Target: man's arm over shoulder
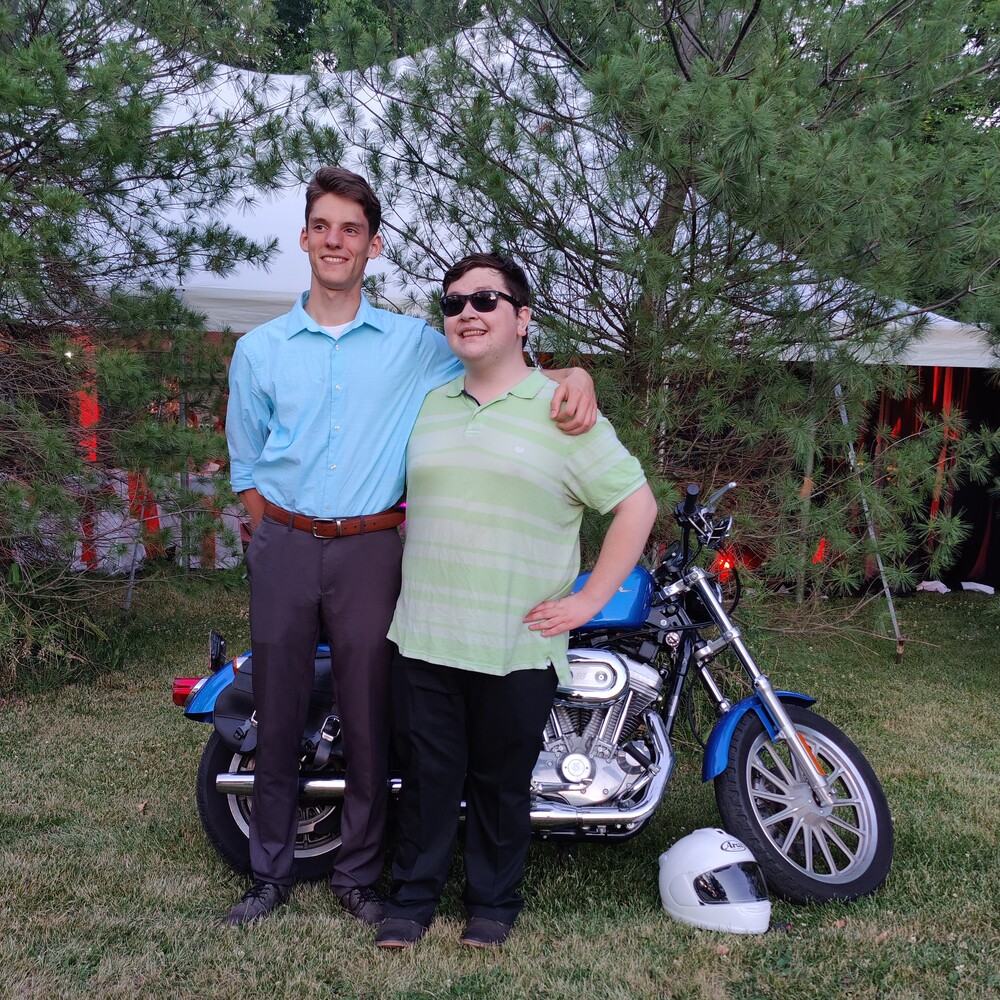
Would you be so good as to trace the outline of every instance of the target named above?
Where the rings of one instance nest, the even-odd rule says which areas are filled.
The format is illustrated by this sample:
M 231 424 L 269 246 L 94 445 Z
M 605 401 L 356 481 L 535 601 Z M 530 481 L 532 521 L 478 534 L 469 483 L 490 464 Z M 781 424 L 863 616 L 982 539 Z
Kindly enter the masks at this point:
M 451 381 L 464 371 L 461 363 L 451 350 L 444 335 L 424 321 L 419 321 L 416 331 L 417 353 L 418 361 L 425 385 L 425 391 L 429 391 Z
M 544 370 L 544 374 L 558 385 L 551 402 L 550 415 L 564 433 L 571 435 L 579 435 L 591 429 L 595 424 L 598 417 L 596 394 L 593 379 L 584 369 L 576 367 L 567 369 Z
M 593 379 L 583 368 L 571 368 L 544 370 L 542 374 L 558 384 L 551 402 L 550 415 L 564 433 L 571 435 L 579 435 L 593 428 L 599 415 Z M 423 321 L 417 333 L 418 355 L 427 391 L 451 381 L 463 373 L 464 369 L 449 347 L 443 334 Z

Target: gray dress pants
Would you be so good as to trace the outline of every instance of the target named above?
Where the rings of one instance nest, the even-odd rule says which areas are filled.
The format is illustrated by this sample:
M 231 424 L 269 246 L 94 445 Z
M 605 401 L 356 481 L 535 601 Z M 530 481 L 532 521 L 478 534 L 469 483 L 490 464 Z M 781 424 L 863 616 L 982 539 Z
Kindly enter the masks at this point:
M 337 894 L 375 883 L 383 867 L 386 818 L 389 727 L 389 675 L 393 648 L 386 638 L 400 588 L 401 540 L 394 528 L 345 538 L 322 539 L 265 517 L 255 532 L 246 555 L 251 587 L 250 606 L 254 698 L 258 721 L 254 795 L 250 827 L 250 857 L 255 878 L 286 885 L 294 881 L 293 862 L 298 813 L 298 754 L 313 683 L 315 651 L 322 621 L 331 647 L 334 686 L 340 712 L 346 761 L 346 793 L 342 816 L 342 844 L 330 883 Z

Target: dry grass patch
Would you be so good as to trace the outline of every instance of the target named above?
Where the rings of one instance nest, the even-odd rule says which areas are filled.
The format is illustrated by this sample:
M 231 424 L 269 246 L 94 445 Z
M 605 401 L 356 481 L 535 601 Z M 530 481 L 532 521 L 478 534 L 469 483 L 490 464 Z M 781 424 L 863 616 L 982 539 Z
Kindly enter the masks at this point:
M 778 685 L 816 695 L 818 711 L 836 721 L 869 755 L 886 786 L 897 829 L 897 854 L 888 883 L 876 896 L 848 906 L 798 907 L 775 903 L 772 932 L 758 938 L 715 934 L 672 923 L 658 905 L 657 855 L 691 828 L 717 823 L 711 788 L 701 784 L 693 740 L 682 741 L 667 800 L 644 834 L 620 845 L 532 846 L 525 887 L 528 905 L 508 945 L 499 953 L 477 953 L 457 943 L 463 920 L 457 867 L 432 932 L 410 952 L 384 955 L 373 946 L 373 932 L 341 915 L 324 884 L 300 886 L 289 905 L 263 924 L 233 931 L 220 928 L 218 918 L 245 888 L 214 855 L 200 828 L 193 797 L 195 769 L 209 729 L 187 722 L 169 701 L 172 676 L 201 672 L 208 626 L 221 623 L 233 650 L 245 648 L 245 594 L 198 585 L 196 597 L 140 602 L 132 619 L 121 623 L 132 649 L 127 672 L 5 703 L 0 709 L 0 997 L 26 1000 L 92 998 L 175 1000 L 344 998 L 348 1000 L 520 1000 L 524 998 L 610 1000 L 773 1000 L 777 997 L 918 1000 L 997 998 L 1000 992 L 1000 932 L 997 927 L 1000 733 L 990 708 L 996 687 L 997 616 L 990 601 L 967 595 L 900 601 L 900 614 L 914 639 L 897 667 L 891 643 L 860 649 L 834 633 L 769 636 L 765 647 Z

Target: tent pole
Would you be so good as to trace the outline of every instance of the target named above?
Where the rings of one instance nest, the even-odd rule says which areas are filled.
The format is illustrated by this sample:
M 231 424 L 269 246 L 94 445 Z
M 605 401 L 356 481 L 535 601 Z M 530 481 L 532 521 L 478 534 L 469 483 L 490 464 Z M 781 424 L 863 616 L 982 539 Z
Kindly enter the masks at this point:
M 901 663 L 905 639 L 901 634 L 890 589 L 881 557 L 870 510 L 865 497 L 862 492 L 861 501 L 869 534 L 874 548 L 875 556 L 897 643 L 896 652 L 896 662 Z M 842 422 L 845 428 L 850 428 L 841 385 L 837 383 L 834 387 Z M 851 467 L 860 482 L 860 475 L 853 441 L 849 436 L 848 444 Z

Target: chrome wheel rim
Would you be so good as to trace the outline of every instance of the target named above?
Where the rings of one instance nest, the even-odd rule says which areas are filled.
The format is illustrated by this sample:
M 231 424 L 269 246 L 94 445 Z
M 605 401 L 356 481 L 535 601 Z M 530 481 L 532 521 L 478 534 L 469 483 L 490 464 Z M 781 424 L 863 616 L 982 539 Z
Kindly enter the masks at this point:
M 765 732 L 754 741 L 747 760 L 747 781 L 752 809 L 763 832 L 788 864 L 813 879 L 833 883 L 848 882 L 858 877 L 871 863 L 877 847 L 877 822 L 875 802 L 850 756 L 816 730 L 798 726 L 825 773 L 835 799 L 832 807 L 821 808 L 816 802 L 808 784 L 783 742 L 773 743 Z
M 338 801 L 307 801 L 300 799 L 298 813 L 298 823 L 294 853 L 296 858 L 307 858 L 329 853 L 341 846 L 339 814 L 343 804 Z M 249 822 L 252 809 L 252 796 L 226 795 L 228 807 L 234 822 L 249 840 Z M 253 773 L 255 759 L 253 754 L 243 755 L 235 752 L 229 765 L 229 772 Z M 330 829 L 331 823 L 335 823 L 335 831 Z

